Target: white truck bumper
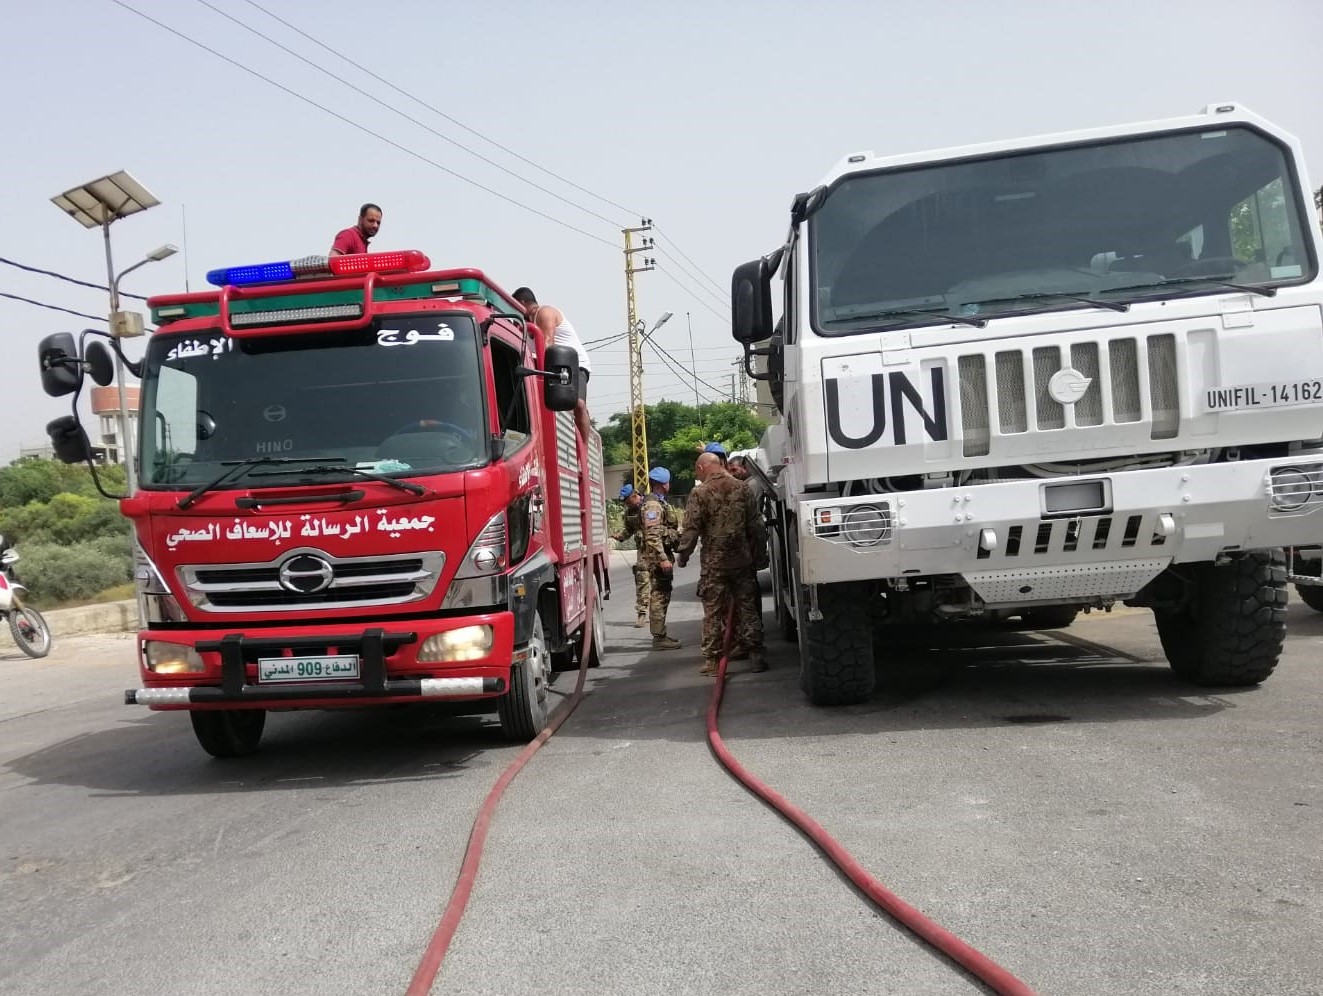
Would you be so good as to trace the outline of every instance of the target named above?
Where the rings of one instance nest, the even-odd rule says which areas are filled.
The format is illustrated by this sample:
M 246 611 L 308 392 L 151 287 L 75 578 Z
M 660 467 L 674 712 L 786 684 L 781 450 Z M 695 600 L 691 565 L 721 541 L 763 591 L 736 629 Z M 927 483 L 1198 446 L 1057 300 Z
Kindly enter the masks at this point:
M 990 607 L 1048 601 L 1127 598 L 1135 593 L 1170 564 L 1214 561 L 1223 551 L 1317 544 L 1323 523 L 1323 463 L 1318 455 L 1059 478 L 1025 480 L 880 495 L 812 500 L 802 495 L 796 506 L 803 582 L 810 583 L 949 575 L 961 575 Z

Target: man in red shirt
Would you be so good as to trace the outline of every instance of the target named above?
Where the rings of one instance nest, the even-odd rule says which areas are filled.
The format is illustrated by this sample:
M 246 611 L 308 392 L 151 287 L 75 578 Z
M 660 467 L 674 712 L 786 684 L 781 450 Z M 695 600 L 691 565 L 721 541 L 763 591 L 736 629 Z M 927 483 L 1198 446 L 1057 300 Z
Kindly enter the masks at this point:
M 360 209 L 357 225 L 340 231 L 335 238 L 328 255 L 364 254 L 369 252 L 368 243 L 378 232 L 382 218 L 381 207 L 372 203 L 364 203 Z

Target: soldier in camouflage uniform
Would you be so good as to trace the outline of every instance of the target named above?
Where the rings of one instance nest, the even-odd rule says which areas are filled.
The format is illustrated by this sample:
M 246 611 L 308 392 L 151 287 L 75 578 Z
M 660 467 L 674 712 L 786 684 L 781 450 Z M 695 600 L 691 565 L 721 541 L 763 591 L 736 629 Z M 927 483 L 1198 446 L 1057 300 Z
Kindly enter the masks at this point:
M 665 495 L 669 491 L 670 473 L 663 467 L 654 467 L 649 473 L 649 480 L 652 491 L 644 500 L 641 509 L 642 531 L 639 556 L 650 576 L 651 588 L 649 607 L 649 621 L 653 649 L 666 650 L 679 649 L 681 644 L 666 633 L 666 617 L 670 602 L 673 584 L 673 553 L 678 536 L 678 524 L 675 511 L 666 501 Z
M 679 565 L 684 566 L 702 538 L 699 593 L 704 609 L 701 675 L 716 675 L 724 647 L 725 625 L 730 606 L 735 605 L 731 644 L 748 650 L 752 672 L 765 671 L 761 611 L 754 572 L 755 550 L 766 548 L 766 530 L 751 489 L 730 476 L 715 453 L 702 453 L 695 464 L 695 474 L 704 484 L 691 493 L 685 509 L 684 527 L 678 547 Z
M 631 484 L 626 484 L 620 489 L 619 498 L 626 503 L 622 531 L 613 538 L 618 542 L 625 542 L 635 536 L 635 551 L 641 550 L 642 532 L 642 522 L 641 515 L 642 495 L 636 491 Z M 636 559 L 632 569 L 636 588 L 636 606 L 637 620 L 635 626 L 641 628 L 647 624 L 651 589 L 651 580 L 649 571 L 643 566 L 641 554 L 636 554 Z

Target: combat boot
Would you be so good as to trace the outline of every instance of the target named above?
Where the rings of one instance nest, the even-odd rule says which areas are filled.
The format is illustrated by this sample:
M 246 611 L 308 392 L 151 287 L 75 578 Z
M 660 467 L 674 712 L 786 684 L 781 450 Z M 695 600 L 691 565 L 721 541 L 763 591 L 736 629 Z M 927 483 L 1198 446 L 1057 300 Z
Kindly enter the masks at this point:
M 730 661 L 744 661 L 750 659 L 750 652 L 745 648 L 740 647 L 732 650 L 728 655 L 727 659 Z
M 682 645 L 679 641 L 667 636 L 664 635 L 660 636 L 654 636 L 652 642 L 652 648 L 655 650 L 673 650 L 680 649 Z
M 646 614 L 639 614 L 634 628 L 642 628 L 646 626 L 648 622 L 648 618 Z
M 760 673 L 768 670 L 768 666 L 761 652 L 754 652 L 750 654 L 750 664 L 749 671 L 753 673 Z
M 702 665 L 699 670 L 700 676 L 716 676 L 719 672 L 719 666 L 718 662 L 708 660 L 704 660 Z

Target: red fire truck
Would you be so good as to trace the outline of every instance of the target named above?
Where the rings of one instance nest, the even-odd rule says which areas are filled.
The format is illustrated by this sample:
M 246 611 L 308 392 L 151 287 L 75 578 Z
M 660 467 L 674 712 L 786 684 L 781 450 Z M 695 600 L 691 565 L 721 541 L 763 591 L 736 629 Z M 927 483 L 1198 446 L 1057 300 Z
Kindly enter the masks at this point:
M 126 703 L 188 712 L 201 747 L 215 756 L 240 756 L 257 749 L 269 710 L 357 707 L 435 700 L 481 700 L 494 706 L 507 738 L 529 740 L 546 725 L 552 672 L 602 660 L 602 599 L 609 593 L 607 532 L 600 437 L 581 438 L 573 417 L 579 372 L 575 350 L 547 343 L 509 295 L 476 269 L 434 270 L 422 252 L 411 251 L 305 259 L 217 270 L 207 276 L 218 290 L 150 299 L 155 330 L 139 363 L 120 357 L 142 381 L 136 491 L 120 503 L 135 529 L 141 687 L 125 691 Z M 45 338 L 39 347 L 43 385 L 50 395 L 74 394 L 74 413 L 48 426 L 61 460 L 91 462 L 87 434 L 78 421 L 76 399 L 85 374 L 102 385 L 112 379 L 111 353 L 88 331 L 78 343 L 67 332 Z

